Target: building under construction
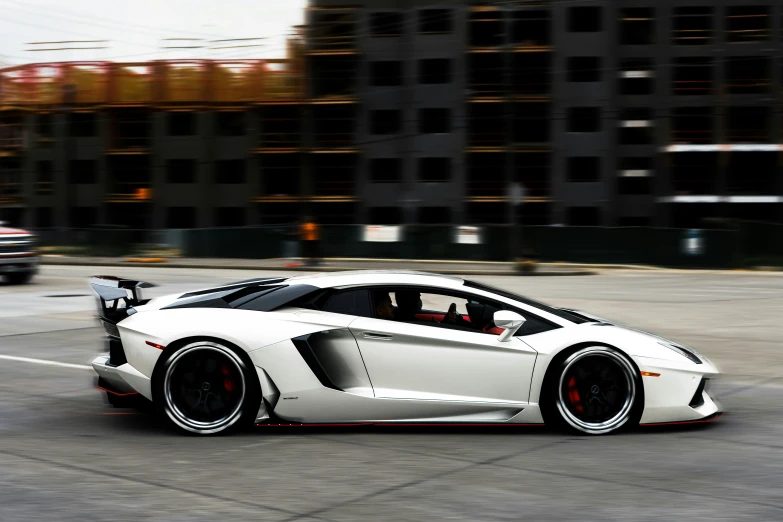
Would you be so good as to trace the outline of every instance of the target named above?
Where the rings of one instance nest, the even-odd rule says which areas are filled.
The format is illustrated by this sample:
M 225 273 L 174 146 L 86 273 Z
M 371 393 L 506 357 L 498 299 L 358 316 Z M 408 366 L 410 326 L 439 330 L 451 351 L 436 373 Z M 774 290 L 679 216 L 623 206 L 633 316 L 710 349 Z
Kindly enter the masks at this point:
M 108 225 L 138 229 L 234 226 L 298 219 L 301 195 L 304 150 L 301 135 L 305 97 L 301 43 L 292 39 L 286 60 L 192 60 L 133 63 L 59 63 L 27 65 L 0 70 L 0 219 L 36 228 L 84 228 Z
M 526 196 L 517 218 L 525 224 L 708 227 L 712 217 L 783 221 L 780 118 L 783 61 L 783 3 L 719 0 L 513 1 L 315 0 L 308 14 L 307 60 L 312 99 L 321 113 L 335 118 L 352 137 L 323 150 L 355 157 L 357 191 L 362 203 L 357 215 L 365 222 L 508 223 L 513 217 L 507 191 L 512 183 L 522 183 Z M 336 128 L 322 120 L 323 129 Z
M 294 41 L 289 59 L 282 61 L 200 61 L 130 64 L 74 63 L 23 66 L 0 73 L 0 206 L 6 218 L 40 227 L 103 224 L 150 227 L 228 226 L 291 222 L 307 212 L 323 223 L 508 223 L 629 226 L 707 227 L 712 217 L 783 221 L 783 186 L 780 106 L 783 102 L 783 4 L 771 1 L 689 0 L 539 1 L 311 0 L 302 39 Z M 523 184 L 525 201 L 515 212 L 509 200 L 509 186 Z

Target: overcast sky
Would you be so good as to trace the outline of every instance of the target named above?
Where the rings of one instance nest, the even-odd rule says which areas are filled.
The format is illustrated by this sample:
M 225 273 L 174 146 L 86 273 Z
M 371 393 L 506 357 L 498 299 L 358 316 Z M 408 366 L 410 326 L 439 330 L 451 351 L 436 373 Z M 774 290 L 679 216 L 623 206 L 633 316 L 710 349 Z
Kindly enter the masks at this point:
M 172 58 L 268 58 L 285 56 L 285 36 L 290 34 L 293 26 L 302 23 L 305 0 L 20 0 L 0 0 L 0 65 L 14 65 L 23 63 L 74 60 L 86 61 L 99 60 L 138 61 Z M 27 45 L 29 42 L 48 42 L 65 40 L 110 40 L 105 43 Z M 29 52 L 31 48 L 90 47 L 105 46 L 109 49 Z M 212 43 L 208 41 L 232 38 L 265 38 L 265 40 L 227 43 Z M 263 44 L 263 46 L 234 49 L 215 49 L 221 46 Z M 163 49 L 164 46 L 195 46 L 211 47 L 203 49 Z M 167 38 L 198 38 L 204 41 L 163 41 Z

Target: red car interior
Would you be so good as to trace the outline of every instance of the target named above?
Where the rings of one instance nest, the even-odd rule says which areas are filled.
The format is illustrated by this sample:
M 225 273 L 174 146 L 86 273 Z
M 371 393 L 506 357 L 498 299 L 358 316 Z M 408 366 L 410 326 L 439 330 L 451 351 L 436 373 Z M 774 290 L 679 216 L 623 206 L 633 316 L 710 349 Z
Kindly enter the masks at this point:
M 443 313 L 420 313 L 415 315 L 416 319 L 422 321 L 429 321 L 442 322 L 447 314 Z M 495 327 L 491 325 L 487 325 L 482 330 L 483 332 L 495 335 L 499 335 L 503 332 L 502 328 Z M 466 322 L 470 323 L 471 321 L 469 315 L 461 315 L 459 316 Z

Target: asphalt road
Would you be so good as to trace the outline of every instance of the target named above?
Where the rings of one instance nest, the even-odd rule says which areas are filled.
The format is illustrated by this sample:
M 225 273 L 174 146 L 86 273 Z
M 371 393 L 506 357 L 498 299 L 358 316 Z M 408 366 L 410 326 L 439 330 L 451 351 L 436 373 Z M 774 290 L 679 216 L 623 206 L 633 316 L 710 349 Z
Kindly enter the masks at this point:
M 354 429 L 262 428 L 230 436 L 201 439 L 165 432 L 150 415 L 109 408 L 92 385 L 92 372 L 83 367 L 102 346 L 86 276 L 110 272 L 163 284 L 155 291 L 164 293 L 251 277 L 248 272 L 153 268 L 103 268 L 46 266 L 33 284 L 22 287 L 0 286 L 0 520 L 74 521 L 348 520 L 783 520 L 783 325 L 783 276 L 742 273 L 703 273 L 614 271 L 586 277 L 476 277 L 554 304 L 579 308 L 673 338 L 706 353 L 727 375 L 714 389 L 728 412 L 720 421 L 700 428 L 650 429 L 616 436 L 588 438 L 552 433 L 544 429 L 462 429 L 358 428 Z M 65 363 L 57 367 L 12 359 L 3 356 L 32 358 Z

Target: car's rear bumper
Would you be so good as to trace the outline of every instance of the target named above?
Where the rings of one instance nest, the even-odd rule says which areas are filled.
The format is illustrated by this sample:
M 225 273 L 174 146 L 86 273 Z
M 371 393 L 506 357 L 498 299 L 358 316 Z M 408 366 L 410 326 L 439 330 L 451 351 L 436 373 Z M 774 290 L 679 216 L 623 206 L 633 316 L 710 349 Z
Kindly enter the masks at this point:
M 125 395 L 135 393 L 139 393 L 151 401 L 151 384 L 150 379 L 142 374 L 132 366 L 127 363 L 116 366 L 111 364 L 109 354 L 101 354 L 92 361 L 92 365 L 101 380 L 101 384 L 99 386 L 108 392 L 117 395 Z

